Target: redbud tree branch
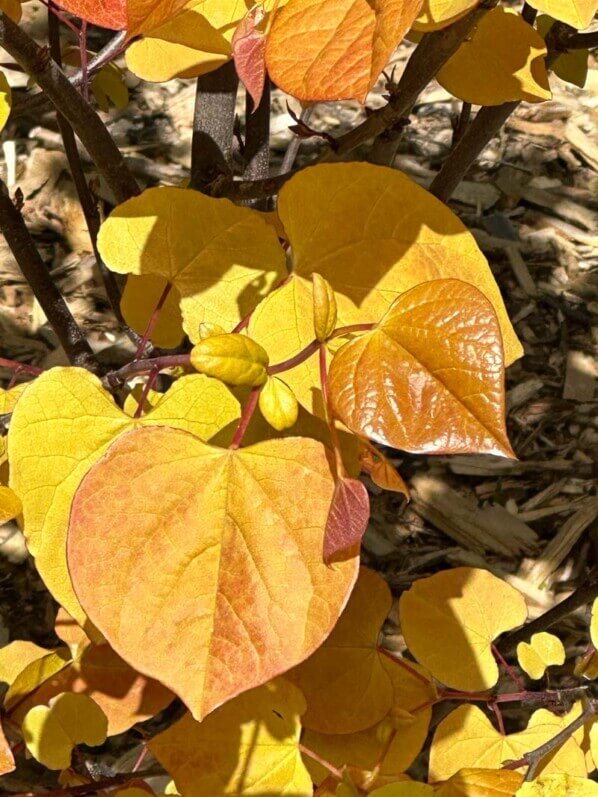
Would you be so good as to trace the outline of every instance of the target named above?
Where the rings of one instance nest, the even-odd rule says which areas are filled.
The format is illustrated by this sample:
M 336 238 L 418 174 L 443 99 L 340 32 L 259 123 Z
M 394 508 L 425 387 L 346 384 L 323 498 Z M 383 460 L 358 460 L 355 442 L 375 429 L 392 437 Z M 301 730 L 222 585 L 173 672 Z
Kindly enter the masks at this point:
M 0 44 L 36 82 L 69 123 L 87 150 L 92 160 L 114 194 L 117 202 L 122 202 L 140 192 L 135 180 L 129 171 L 122 155 L 103 122 L 93 109 L 84 99 L 51 57 L 48 48 L 42 48 L 4 13 L 0 13 Z
M 18 265 L 56 334 L 69 360 L 73 364 L 96 371 L 98 367 L 97 361 L 85 337 L 75 321 L 62 295 L 54 283 L 36 247 L 26 226 L 19 208 L 15 206 L 4 183 L 0 180 L 0 231 L 4 236 Z

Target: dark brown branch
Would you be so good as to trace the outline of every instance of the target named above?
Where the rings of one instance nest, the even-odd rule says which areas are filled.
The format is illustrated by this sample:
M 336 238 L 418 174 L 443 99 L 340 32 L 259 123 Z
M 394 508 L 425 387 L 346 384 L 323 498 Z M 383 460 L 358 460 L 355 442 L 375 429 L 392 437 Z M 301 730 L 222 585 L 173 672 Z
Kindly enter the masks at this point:
M 31 95 L 27 93 L 25 94 L 15 91 L 13 95 L 13 105 L 11 111 L 11 118 L 15 119 L 21 116 L 29 115 L 35 118 L 50 109 L 52 105 L 45 93 L 41 92 Z M 106 64 L 113 60 L 122 50 L 126 37 L 126 31 L 118 32 L 90 61 L 87 66 L 88 76 L 92 76 Z M 83 73 L 80 69 L 76 74 L 68 79 L 75 88 L 80 86 L 83 80 Z
M 598 566 L 589 574 L 585 583 L 564 600 L 550 610 L 526 625 L 502 638 L 496 646 L 504 658 L 514 654 L 519 643 L 528 641 L 534 633 L 546 630 L 581 607 L 590 604 L 598 595 Z
M 123 157 L 100 118 L 91 107 L 81 96 L 62 71 L 52 59 L 48 49 L 39 47 L 24 31 L 4 14 L 0 12 L 0 44 L 38 84 L 54 105 L 65 117 L 85 147 L 100 173 L 114 194 L 117 202 L 122 202 L 140 192 L 137 184 L 127 167 Z
M 587 49 L 590 50 L 598 47 L 598 30 L 596 31 L 576 33 L 571 35 L 567 42 L 567 50 Z
M 11 200 L 6 185 L 0 180 L 0 229 L 18 265 L 56 334 L 70 362 L 93 371 L 97 370 L 97 362 L 85 337 L 75 321 L 62 295 L 54 283 L 28 231 L 20 211 Z
M 224 182 L 229 182 L 233 179 L 231 166 L 238 78 L 235 70 L 234 63 L 231 61 L 215 71 L 198 77 L 193 126 L 191 174 L 190 186 L 206 193 L 217 193 L 217 186 Z
M 471 103 L 463 101 L 460 113 L 454 127 L 452 146 L 455 147 L 465 133 L 470 122 L 472 106 Z
M 521 13 L 523 18 L 528 24 L 533 25 L 535 21 L 537 14 L 537 10 L 525 2 Z
M 124 321 L 120 308 L 120 294 L 114 274 L 108 269 L 102 260 L 97 247 L 97 239 L 101 222 L 97 204 L 88 185 L 79 153 L 75 136 L 71 126 L 61 113 L 57 110 L 57 122 L 64 146 L 65 152 L 71 173 L 86 221 L 92 247 L 102 278 L 107 297 L 117 320 L 124 325 Z M 58 66 L 62 66 L 59 20 L 50 6 L 48 10 L 48 38 L 52 57 Z
M 245 179 L 253 180 L 258 179 L 265 179 L 269 176 L 270 158 L 270 130 L 271 96 L 270 83 L 267 79 L 260 105 L 255 110 L 253 101 L 249 94 L 246 95 L 246 124 L 245 145 L 243 154 L 246 164 L 243 175 Z M 268 198 L 264 197 L 250 202 L 253 207 L 262 210 L 268 210 Z

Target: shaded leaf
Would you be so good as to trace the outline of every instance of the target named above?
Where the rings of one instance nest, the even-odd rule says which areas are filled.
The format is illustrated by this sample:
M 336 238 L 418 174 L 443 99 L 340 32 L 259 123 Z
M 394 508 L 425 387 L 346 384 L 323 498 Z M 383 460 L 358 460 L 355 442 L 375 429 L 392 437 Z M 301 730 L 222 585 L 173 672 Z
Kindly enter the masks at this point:
M 440 797 L 511 797 L 522 783 L 523 775 L 513 771 L 505 770 L 479 769 L 462 769 L 441 785 L 434 793 Z
M 363 451 L 361 455 L 361 464 L 362 468 L 370 477 L 375 484 L 382 489 L 400 493 L 409 499 L 409 492 L 408 488 L 400 474 L 388 459 L 379 451 L 367 446 Z
M 299 690 L 283 679 L 278 679 L 237 697 L 199 723 L 188 714 L 149 743 L 150 750 L 170 774 L 185 797 L 223 797 L 227 795 L 256 795 L 268 793 L 293 797 L 312 797 L 312 783 L 299 755 L 300 716 L 305 709 L 305 702 Z
M 410 589 L 402 594 L 399 606 L 401 627 L 409 651 L 441 682 L 454 689 L 475 692 L 487 690 L 497 682 L 499 671 L 491 649 L 492 641 L 503 632 L 521 626 L 527 618 L 527 608 L 522 595 L 512 587 L 486 570 L 463 567 L 440 572 L 415 582 Z
M 262 98 L 266 77 L 266 66 L 265 62 L 266 48 L 266 34 L 257 27 L 263 22 L 264 12 L 258 5 L 250 9 L 237 28 L 232 39 L 233 54 L 237 73 L 240 79 L 253 101 L 254 110 L 258 108 Z
M 424 0 L 420 13 L 415 22 L 413 28 L 418 31 L 429 32 L 443 28 L 454 22 L 466 14 L 478 4 L 478 0 Z
M 334 487 L 327 451 L 319 442 L 301 438 L 269 441 L 238 450 L 217 449 L 178 429 L 137 429 L 120 437 L 83 479 L 72 505 L 68 544 L 69 567 L 77 595 L 93 621 L 117 652 L 136 669 L 161 681 L 181 697 L 198 719 L 234 696 L 277 675 L 307 657 L 331 631 L 347 599 L 357 573 L 356 550 L 330 569 L 316 552 L 322 550 L 325 522 Z M 162 533 L 167 518 L 168 534 Z
M 301 688 L 307 702 L 307 710 L 302 720 L 304 727 L 324 733 L 350 734 L 368 728 L 383 718 L 392 706 L 393 692 L 392 683 L 377 647 L 378 635 L 391 607 L 391 595 L 386 582 L 372 570 L 361 568 L 359 578 L 347 605 L 331 634 L 311 657 L 286 675 Z
M 127 430 L 138 426 L 159 425 L 182 428 L 204 439 L 212 438 L 241 415 L 239 403 L 221 383 L 198 374 L 178 379 L 151 412 L 136 421 L 117 407 L 111 395 L 102 388 L 100 381 L 86 370 L 71 367 L 50 369 L 30 384 L 15 408 L 9 431 L 10 478 L 12 487 L 23 501 L 24 531 L 29 549 L 35 558 L 37 568 L 47 587 L 56 599 L 80 625 L 85 626 L 86 618 L 73 591 L 66 563 L 66 536 L 72 499 L 81 480 L 91 465 L 101 457 L 115 438 Z
M 585 87 L 588 71 L 589 50 L 585 49 L 576 49 L 561 54 L 552 65 L 552 69 L 557 76 L 563 80 L 581 88 Z M 536 28 L 539 34 L 545 38 L 552 25 L 555 21 L 552 17 L 545 15 L 539 15 L 536 20 Z
M 327 520 L 323 551 L 324 561 L 330 562 L 339 554 L 354 546 L 359 545 L 368 525 L 370 514 L 370 505 L 368 493 L 364 484 L 357 479 L 339 476 L 336 481 L 334 493 Z
M 354 432 L 377 442 L 415 453 L 489 453 L 513 457 L 507 436 L 505 421 L 504 373 L 501 336 L 494 310 L 486 298 L 474 286 L 455 280 L 438 280 L 416 286 L 399 297 L 375 329 L 346 344 L 334 356 L 328 373 L 333 410 L 343 423 Z
M 0 777 L 15 770 L 15 763 L 13 754 L 9 743 L 4 734 L 2 726 L 0 724 Z

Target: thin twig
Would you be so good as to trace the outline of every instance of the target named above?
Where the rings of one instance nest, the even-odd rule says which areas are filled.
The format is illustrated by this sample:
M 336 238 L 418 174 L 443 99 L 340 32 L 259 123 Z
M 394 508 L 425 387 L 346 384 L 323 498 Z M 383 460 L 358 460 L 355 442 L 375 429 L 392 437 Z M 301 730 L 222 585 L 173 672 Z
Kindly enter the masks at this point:
M 63 787 L 43 792 L 36 791 L 22 792 L 11 795 L 11 797 L 86 797 L 111 787 L 125 784 L 131 781 L 138 781 L 146 778 L 164 775 L 164 770 L 160 767 L 154 767 L 146 770 L 134 773 L 122 773 L 87 784 Z
M 289 144 L 286 151 L 279 171 L 279 175 L 283 175 L 293 169 L 294 164 L 303 140 L 299 135 L 294 135 Z M 299 118 L 301 123 L 308 125 L 315 108 L 315 105 L 305 107 L 302 111 Z
M 232 182 L 231 160 L 234 135 L 234 126 L 238 80 L 233 62 L 231 61 L 212 72 L 198 77 L 193 124 L 190 186 L 205 193 L 213 193 L 221 182 Z
M 0 229 L 19 267 L 57 336 L 70 362 L 93 371 L 98 371 L 98 363 L 86 339 L 71 313 L 62 295 L 54 283 L 36 247 L 26 226 L 19 208 L 15 206 L 3 181 L 0 180 Z
M 114 314 L 121 325 L 126 326 L 120 309 L 120 292 L 113 272 L 109 270 L 101 258 L 97 245 L 97 238 L 101 222 L 97 204 L 88 185 L 82 164 L 73 129 L 61 113 L 57 110 L 57 122 L 63 142 L 65 153 L 85 218 L 93 251 L 103 282 L 107 297 Z M 48 36 L 51 55 L 58 65 L 62 66 L 62 60 L 58 17 L 53 12 L 51 0 L 48 11 Z
M 26 71 L 38 84 L 55 106 L 65 117 L 87 150 L 92 160 L 114 194 L 117 202 L 122 202 L 140 192 L 135 180 L 129 171 L 122 155 L 103 122 L 93 109 L 83 98 L 51 57 L 48 48 L 42 48 L 21 28 L 2 12 L 0 16 L 0 44 Z

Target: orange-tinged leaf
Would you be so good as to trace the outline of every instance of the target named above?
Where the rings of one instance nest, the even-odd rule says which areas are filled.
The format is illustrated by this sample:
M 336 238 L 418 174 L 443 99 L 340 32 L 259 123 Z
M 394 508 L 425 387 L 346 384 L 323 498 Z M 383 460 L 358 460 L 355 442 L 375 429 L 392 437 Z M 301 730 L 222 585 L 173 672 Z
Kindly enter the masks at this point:
M 85 695 L 65 693 L 57 696 L 50 706 L 36 706 L 29 711 L 22 723 L 22 734 L 28 750 L 38 762 L 50 769 L 64 769 L 70 765 L 73 747 L 81 743 L 93 746 L 101 745 L 107 737 L 107 721 L 105 715 L 93 700 Z
M 256 210 L 236 206 L 228 200 L 211 198 L 191 189 L 165 187 L 148 189 L 138 196 L 118 206 L 102 225 L 98 238 L 98 247 L 107 266 L 117 273 L 162 276 L 179 291 L 184 328 L 193 343 L 198 341 L 198 327 L 201 322 L 215 322 L 230 330 L 285 273 L 285 257 L 274 230 Z
M 229 333 L 221 335 L 212 335 L 202 340 L 192 348 L 190 357 L 192 366 L 199 372 L 218 379 L 230 385 L 245 385 L 253 387 L 263 385 L 268 378 L 267 371 L 269 360 L 267 353 L 259 344 L 245 335 L 237 333 Z
M 3 728 L 0 723 L 0 777 L 15 770 L 15 763 L 13 754 L 9 743 L 4 734 Z
M 565 649 L 560 639 L 552 634 L 545 632 L 532 635 L 529 643 L 525 642 L 519 643 L 517 647 L 517 656 L 519 664 L 529 677 L 536 680 L 542 678 L 548 666 L 564 664 L 566 656 Z
M 440 29 L 447 26 L 463 16 L 476 6 L 480 0 L 424 0 L 420 13 L 413 26 L 416 31 L 429 32 Z
M 167 284 L 167 280 L 163 277 L 158 275 L 138 275 L 130 274 L 128 278 L 121 299 L 121 309 L 124 319 L 134 330 L 143 335 Z M 167 348 L 176 348 L 182 341 L 185 335 L 182 324 L 182 317 L 180 307 L 181 296 L 173 285 L 166 299 L 162 306 L 151 334 L 151 340 L 157 346 Z
M 370 506 L 369 497 L 365 485 L 357 479 L 339 476 L 336 482 L 334 493 L 327 520 L 323 551 L 324 560 L 329 563 L 337 556 L 353 546 L 359 545 L 368 525 L 370 514 Z
M 250 9 L 235 31 L 232 41 L 233 53 L 237 74 L 253 101 L 254 110 L 258 108 L 262 98 L 266 77 L 266 66 L 265 62 L 266 48 L 266 36 L 264 31 L 258 28 L 264 17 L 264 12 L 258 5 Z
M 160 683 L 139 674 L 124 661 L 106 644 L 99 645 L 86 643 L 68 664 L 42 682 L 10 714 L 18 723 L 33 706 L 47 704 L 60 693 L 66 692 L 86 695 L 92 698 L 105 714 L 108 722 L 108 735 L 114 735 L 126 731 L 136 723 L 149 719 L 166 707 L 174 699 L 174 695 Z
M 377 648 L 377 641 L 383 623 L 391 609 L 391 594 L 386 582 L 375 572 L 362 567 L 357 583 L 346 608 L 331 634 L 320 648 L 305 662 L 287 674 L 300 688 L 307 700 L 307 710 L 302 720 L 304 727 L 324 733 L 350 734 L 368 728 L 383 718 L 392 706 L 393 686 Z
M 379 451 L 368 445 L 363 449 L 360 459 L 362 468 L 370 477 L 375 484 L 382 489 L 400 493 L 409 499 L 409 492 L 408 488 L 400 474 L 388 459 Z
M 346 764 L 364 770 L 373 770 L 388 745 L 391 734 L 396 734 L 387 751 L 379 773 L 381 777 L 395 777 L 409 768 L 423 747 L 428 731 L 432 714 L 431 705 L 438 696 L 427 670 L 411 663 L 392 662 L 385 658 L 381 660 L 391 680 L 393 692 L 392 705 L 389 714 L 377 724 L 359 732 L 347 734 L 327 734 L 306 730 L 304 736 L 304 745 L 339 768 Z M 317 784 L 323 782 L 328 772 L 323 767 L 306 757 L 306 764 Z
M 60 7 L 72 14 L 96 25 L 113 30 L 126 30 L 128 39 L 152 30 L 173 17 L 183 9 L 188 0 L 119 0 L 104 0 L 100 4 L 85 0 L 59 0 Z
M 531 102 L 543 101 L 551 98 L 545 61 L 546 47 L 542 36 L 515 11 L 500 6 L 491 10 L 481 18 L 473 34 L 462 43 L 457 51 L 438 72 L 437 79 L 444 88 L 455 96 L 469 103 L 480 105 L 499 105 L 506 102 L 524 100 Z
M 560 21 L 564 22 L 576 29 L 583 29 L 589 26 L 598 10 L 598 0 L 530 0 L 530 5 L 538 10 L 547 14 Z
M 476 286 L 491 302 L 498 316 L 505 350 L 505 363 L 509 364 L 522 355 L 523 350 L 514 332 L 492 273 L 474 238 L 452 211 L 409 178 L 396 170 L 360 163 L 320 164 L 304 169 L 287 183 L 280 192 L 278 210 L 291 246 L 294 275 L 284 286 L 273 292 L 256 308 L 249 326 L 250 335 L 265 347 L 272 363 L 283 361 L 294 355 L 314 339 L 312 273 L 317 272 L 328 281 L 334 291 L 338 308 L 338 326 L 378 322 L 398 295 L 423 282 L 436 279 L 456 278 Z M 322 410 L 317 354 L 286 373 L 285 379 L 303 406 L 321 416 Z
M 352 99 L 362 102 L 384 68 L 396 47 L 410 28 L 420 9 L 422 0 L 291 0 L 274 18 L 267 45 L 267 67 L 272 80 L 284 91 L 305 102 Z
M 504 632 L 522 625 L 527 618 L 527 608 L 522 595 L 512 587 L 486 570 L 462 567 L 441 572 L 415 582 L 401 597 L 399 605 L 401 628 L 410 652 L 441 682 L 454 689 L 475 692 L 487 690 L 497 682 L 499 671 L 491 649 L 492 641 Z
M 286 680 L 280 678 L 247 692 L 224 705 L 199 724 L 188 713 L 173 726 L 157 736 L 149 744 L 150 750 L 174 779 L 178 788 L 185 797 L 215 797 L 272 794 L 294 797 L 312 797 L 312 783 L 299 755 L 300 716 L 305 709 L 305 701 L 299 690 Z
M 83 629 L 69 613 L 63 607 L 59 607 L 55 622 L 55 630 L 56 634 L 61 640 L 67 644 L 73 656 L 76 656 L 78 651 L 90 642 L 89 638 Z
M 1 525 L 18 516 L 22 510 L 21 502 L 17 495 L 10 488 L 0 485 L 0 525 Z
M 269 441 L 238 450 L 218 449 L 176 429 L 137 429 L 120 437 L 83 480 L 72 505 L 68 543 L 69 567 L 76 592 L 85 610 L 116 651 L 136 669 L 163 682 L 181 697 L 198 719 L 234 696 L 277 675 L 307 657 L 328 636 L 347 600 L 357 572 L 356 550 L 331 569 L 321 559 L 325 522 L 334 487 L 328 454 L 320 442 L 301 438 Z M 168 521 L 168 536 L 163 533 L 165 517 Z
M 463 705 L 452 712 L 438 724 L 431 746 L 429 776 L 431 781 L 446 780 L 462 769 L 477 767 L 499 770 L 506 761 L 518 761 L 527 753 L 555 737 L 561 728 L 557 717 L 542 709 L 533 714 L 525 731 L 502 736 L 481 709 L 472 705 Z M 582 777 L 586 774 L 584 754 L 574 738 L 569 738 L 553 756 L 547 758 L 540 772 L 549 773 L 561 772 Z
M 472 768 L 460 770 L 434 792 L 439 797 L 512 797 L 523 781 L 523 775 L 514 771 Z
M 399 297 L 375 329 L 346 344 L 334 355 L 329 372 L 330 393 L 334 412 L 351 431 L 381 443 L 415 453 L 485 453 L 513 456 L 507 436 L 505 421 L 504 368 L 501 336 L 495 313 L 489 301 L 474 286 L 455 280 L 437 280 L 416 286 Z
M 30 384 L 15 408 L 9 431 L 9 453 L 11 462 L 10 483 L 23 502 L 24 530 L 29 550 L 35 558 L 37 568 L 45 584 L 57 600 L 90 635 L 94 630 L 87 627 L 85 615 L 73 591 L 66 561 L 66 535 L 73 496 L 82 478 L 92 464 L 98 460 L 117 436 L 129 429 L 147 425 L 160 425 L 182 428 L 204 439 L 211 439 L 240 417 L 239 403 L 222 383 L 197 374 L 178 379 L 150 412 L 138 419 L 133 419 L 119 408 L 110 394 L 102 388 L 100 381 L 86 370 L 71 367 L 50 369 Z

